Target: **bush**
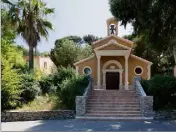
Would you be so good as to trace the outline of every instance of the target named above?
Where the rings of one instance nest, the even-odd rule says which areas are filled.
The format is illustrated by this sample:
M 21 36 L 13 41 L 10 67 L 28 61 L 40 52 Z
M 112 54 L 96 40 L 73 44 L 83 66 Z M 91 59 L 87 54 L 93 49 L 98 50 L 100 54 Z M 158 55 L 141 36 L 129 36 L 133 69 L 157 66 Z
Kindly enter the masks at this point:
M 150 95 L 149 90 L 150 81 L 148 80 L 141 80 L 141 84 L 143 88 L 147 95 Z
M 78 77 L 73 77 L 69 79 L 64 80 L 60 86 L 60 91 L 58 91 L 58 95 L 64 106 L 69 109 L 75 109 L 75 100 L 76 96 L 78 96 L 83 95 L 85 88 L 88 86 L 89 80 L 87 76 L 76 76 Z
M 36 96 L 40 93 L 40 89 L 39 82 L 35 80 L 33 74 L 25 74 L 22 76 L 23 82 L 22 80 L 22 85 L 20 86 L 22 86 L 21 90 L 22 89 L 21 97 L 26 101 L 28 102 L 34 100 Z
M 51 89 L 54 84 L 53 83 L 53 77 L 54 79 L 53 75 L 49 75 L 49 76 L 42 77 L 40 81 L 39 82 L 42 93 L 43 94 L 50 93 L 52 90 Z
M 2 68 L 2 73 L 1 78 L 2 76 L 1 85 L 1 104 L 2 110 L 5 110 L 15 108 L 18 106 L 20 94 L 21 94 L 20 86 L 20 82 L 21 82 L 20 76 L 16 70 L 12 69 L 7 65 L 6 64 L 4 68 Z M 3 63 L 5 63 L 4 61 Z
M 58 68 L 58 73 L 56 73 L 53 75 L 46 76 L 40 79 L 42 80 L 39 81 L 41 89 L 43 94 L 56 92 L 57 88 L 59 91 L 60 89 L 59 85 L 63 82 L 62 81 L 76 76 L 76 73 L 74 69 L 72 68 L 67 68 L 62 67 Z
M 165 109 L 176 108 L 175 99 L 176 101 L 176 78 L 172 76 L 162 76 L 156 75 L 158 76 L 154 76 L 151 80 L 147 82 L 148 81 L 143 81 L 142 85 L 147 93 L 154 96 L 154 109 L 156 110 L 161 109 Z
M 54 80 L 54 84 L 56 87 L 59 82 L 59 84 L 62 83 L 62 81 L 67 79 L 70 78 L 77 76 L 76 75 L 76 71 L 72 68 L 59 67 L 58 70 L 58 74 L 57 72 L 54 76 L 53 82 Z

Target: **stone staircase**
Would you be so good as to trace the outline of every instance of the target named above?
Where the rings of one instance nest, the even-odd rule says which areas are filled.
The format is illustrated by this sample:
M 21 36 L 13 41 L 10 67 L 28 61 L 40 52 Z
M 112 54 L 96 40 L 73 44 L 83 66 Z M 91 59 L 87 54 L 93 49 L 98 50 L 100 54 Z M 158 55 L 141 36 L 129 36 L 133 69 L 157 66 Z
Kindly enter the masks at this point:
M 89 96 L 86 109 L 86 113 L 84 116 L 78 117 L 76 118 L 83 119 L 136 119 L 147 119 L 143 117 L 142 116 L 140 109 L 140 104 L 138 96 L 135 89 L 131 88 L 128 90 L 107 90 L 93 89 Z

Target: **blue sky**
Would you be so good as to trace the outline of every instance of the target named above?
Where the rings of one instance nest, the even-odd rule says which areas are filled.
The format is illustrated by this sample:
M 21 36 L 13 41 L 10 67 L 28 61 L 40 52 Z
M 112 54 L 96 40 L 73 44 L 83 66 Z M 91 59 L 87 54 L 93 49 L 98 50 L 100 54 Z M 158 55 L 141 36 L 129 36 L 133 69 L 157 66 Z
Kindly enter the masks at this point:
M 42 52 L 45 51 L 50 51 L 54 46 L 54 44 L 55 40 L 64 37 L 64 36 L 73 35 L 83 36 L 88 34 L 92 34 L 96 36 L 103 37 L 105 37 L 107 34 L 106 24 L 106 20 L 112 16 L 109 10 L 109 7 L 108 0 L 45 0 L 47 3 L 48 7 L 56 8 L 55 9 L 55 13 L 47 18 L 52 22 L 54 29 L 54 31 L 49 31 L 49 35 L 48 40 L 42 39 L 42 40 L 38 45 L 37 49 Z M 119 36 L 128 35 L 126 34 L 131 34 L 132 30 L 132 26 L 128 24 L 125 30 L 124 27 L 119 25 Z M 27 48 L 25 41 L 20 37 L 19 36 L 16 40 L 19 45 L 23 45 Z

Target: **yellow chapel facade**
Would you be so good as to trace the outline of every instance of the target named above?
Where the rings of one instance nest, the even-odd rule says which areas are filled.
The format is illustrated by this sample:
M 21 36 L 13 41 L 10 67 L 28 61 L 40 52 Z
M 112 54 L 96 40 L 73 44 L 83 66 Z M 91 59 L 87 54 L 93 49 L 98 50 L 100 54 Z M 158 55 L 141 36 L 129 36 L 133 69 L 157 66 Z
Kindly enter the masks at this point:
M 106 21 L 107 23 L 107 37 L 104 38 L 93 43 L 92 42 L 92 47 L 94 54 L 91 56 L 75 63 L 74 64 L 78 73 L 81 74 L 90 74 L 94 81 L 95 88 L 100 89 L 123 89 L 128 90 L 130 85 L 132 85 L 132 81 L 135 76 L 138 76 L 143 78 L 144 79 L 150 79 L 151 75 L 151 68 L 152 62 L 151 62 L 140 57 L 136 56 L 132 53 L 133 46 L 134 44 L 133 42 L 118 36 L 118 20 L 117 22 L 115 18 L 111 18 Z

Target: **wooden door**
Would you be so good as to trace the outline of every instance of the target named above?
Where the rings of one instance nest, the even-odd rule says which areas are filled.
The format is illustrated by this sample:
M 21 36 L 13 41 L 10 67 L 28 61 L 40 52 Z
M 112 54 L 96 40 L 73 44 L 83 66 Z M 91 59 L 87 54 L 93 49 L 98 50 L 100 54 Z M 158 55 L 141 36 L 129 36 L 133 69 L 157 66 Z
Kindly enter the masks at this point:
M 119 89 L 119 72 L 106 72 L 106 89 Z

